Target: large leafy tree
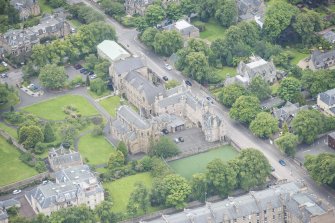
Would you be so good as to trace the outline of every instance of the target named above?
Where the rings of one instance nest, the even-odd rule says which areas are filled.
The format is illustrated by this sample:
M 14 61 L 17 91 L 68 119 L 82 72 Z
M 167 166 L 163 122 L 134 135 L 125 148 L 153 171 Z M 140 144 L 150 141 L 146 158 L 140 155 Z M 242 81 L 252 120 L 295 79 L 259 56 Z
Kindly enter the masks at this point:
M 172 174 L 165 176 L 162 180 L 156 181 L 151 194 L 151 203 L 154 204 L 162 204 L 168 207 L 174 207 L 178 209 L 183 209 L 186 205 L 186 201 L 188 197 L 191 193 L 191 188 L 186 179 L 178 175 L 175 174 Z
M 322 70 L 314 71 L 307 69 L 303 70 L 302 79 L 302 86 L 306 89 L 308 89 L 313 96 L 315 96 L 320 93 L 326 91 L 330 89 L 335 88 L 335 82 L 334 84 L 335 72 L 332 70 Z
M 67 208 L 63 208 L 56 212 L 52 213 L 49 219 L 51 223 L 74 223 L 78 222 L 85 223 L 95 223 L 96 221 L 94 211 L 89 208 L 86 206 L 82 205 L 82 206 Z
M 145 20 L 149 26 L 156 26 L 159 22 L 163 20 L 165 16 L 165 12 L 161 6 L 157 4 L 153 4 L 148 6 L 145 12 Z
M 264 32 L 269 40 L 274 41 L 278 38 L 281 33 L 291 24 L 292 17 L 297 13 L 297 9 L 293 6 L 291 4 L 287 3 L 284 1 L 273 1 L 266 10 L 264 28 Z
M 317 183 L 321 184 L 325 184 L 335 186 L 335 156 L 334 154 L 326 153 L 322 153 L 316 156 L 311 155 L 307 155 L 306 158 L 304 165 L 308 171 L 310 175 Z
M 296 147 L 299 141 L 298 136 L 295 135 L 291 133 L 287 132 L 288 133 L 285 133 L 275 141 L 275 142 L 282 151 L 287 155 L 291 157 L 294 157 L 296 152 Z
M 122 152 L 122 153 L 125 159 L 128 155 L 128 149 L 126 145 L 123 141 L 120 141 L 117 146 L 117 150 Z
M 168 5 L 166 10 L 166 14 L 167 18 L 171 19 L 171 20 L 175 21 L 179 19 L 180 19 L 183 14 L 182 13 L 182 9 L 180 5 L 180 4 L 173 2 L 169 4 Z
M 141 210 L 145 213 L 147 212 L 150 204 L 149 199 L 149 192 L 147 188 L 145 187 L 143 183 L 137 183 L 136 182 L 134 191 L 131 194 L 128 202 L 127 209 L 128 213 L 132 216 L 136 215 L 137 214 L 139 210 Z
M 143 33 L 141 34 L 140 38 L 143 43 L 148 46 L 152 48 L 154 48 L 154 43 L 156 34 L 159 33 L 159 30 L 153 27 L 148 27 L 150 28 L 145 29 Z
M 248 87 L 248 89 L 252 95 L 256 96 L 260 101 L 262 101 L 270 97 L 271 93 L 271 89 L 268 83 L 259 75 L 258 75 L 252 79 L 250 84 Z
M 296 102 L 299 100 L 301 93 L 300 95 L 301 87 L 301 82 L 297 79 L 293 77 L 287 77 L 281 81 L 280 86 L 278 90 L 278 94 L 283 100 L 292 102 Z
M 3 104 L 7 103 L 8 101 L 9 94 L 10 95 L 14 93 L 12 89 L 9 88 L 7 84 L 4 84 L 0 83 L 0 105 Z
M 115 151 L 115 152 L 111 154 L 108 162 L 108 168 L 111 169 L 115 169 L 120 167 L 124 165 L 125 160 L 124 156 L 122 152 L 118 150 Z
M 175 156 L 180 153 L 180 152 L 177 146 L 170 138 L 166 137 L 161 137 L 157 143 L 155 143 L 151 146 L 149 154 L 154 156 L 166 158 Z
M 231 84 L 233 85 L 226 86 L 223 88 L 219 96 L 220 100 L 225 106 L 230 107 L 232 106 L 239 97 L 246 94 L 245 88 L 243 86 L 236 84 Z
M 44 140 L 44 136 L 42 131 L 40 127 L 38 126 L 32 125 L 31 125 L 24 126 L 19 129 L 19 143 L 21 143 L 25 146 L 23 147 L 30 149 L 30 148 L 34 148 L 37 143 L 39 142 L 43 142 Z
M 298 112 L 298 113 L 294 118 L 292 122 L 292 124 L 293 132 L 298 135 L 300 140 L 308 144 L 310 144 L 314 142 L 314 141 L 317 137 L 322 131 L 323 127 L 323 123 L 322 114 L 319 112 L 315 110 L 305 110 Z
M 266 182 L 266 178 L 270 175 L 271 169 L 271 167 L 267 159 L 263 154 L 263 153 L 255 149 L 251 148 L 243 150 L 242 151 L 238 157 L 239 172 L 238 176 L 240 180 L 240 187 L 245 190 L 249 190 L 254 187 L 260 185 L 264 184 Z
M 54 141 L 56 138 L 54 132 L 50 123 L 51 122 L 47 122 L 44 127 L 44 142 L 48 142 L 46 143 Z
M 219 194 L 220 196 L 225 197 L 230 194 L 231 191 L 236 188 L 238 182 L 237 181 L 237 174 L 233 168 L 229 165 L 219 159 L 216 159 L 212 161 L 207 165 L 207 178 L 210 183 Z
M 253 96 L 240 96 L 233 105 L 229 113 L 230 116 L 234 119 L 246 124 L 250 124 L 250 123 L 256 116 L 260 111 L 260 104 L 259 99 Z
M 153 45 L 156 53 L 166 56 L 169 56 L 174 53 L 179 49 L 181 49 L 183 45 L 183 41 L 182 37 L 180 33 L 174 30 L 172 31 L 167 31 L 165 30 L 161 32 L 158 32 L 155 36 Z
M 215 17 L 223 27 L 228 27 L 237 23 L 238 19 L 238 10 L 237 5 L 235 0 L 225 0 L 223 4 L 218 4 L 218 8 L 215 13 Z
M 207 195 L 209 195 L 209 192 L 208 194 L 210 187 L 209 189 L 208 181 L 205 173 L 197 173 L 193 175 L 190 184 L 191 184 L 192 192 L 191 196 L 196 199 L 200 201 L 205 201 Z
M 200 83 L 204 83 L 204 82 L 209 80 L 210 78 L 210 73 L 211 71 L 208 62 L 208 60 L 203 52 L 192 52 L 186 56 L 186 65 L 184 68 L 183 73 L 195 80 L 199 81 Z
M 273 134 L 278 131 L 278 120 L 270 114 L 266 112 L 262 112 L 258 114 L 257 114 L 256 118 L 251 122 L 250 127 L 251 132 L 257 136 L 263 138 L 267 138 L 271 136 Z
M 67 76 L 64 67 L 58 66 L 54 64 L 48 64 L 42 68 L 39 75 L 39 79 L 41 83 L 45 88 L 54 89 L 58 89 L 63 88 L 67 79 Z
M 113 207 L 113 203 L 110 201 L 108 200 L 106 200 L 101 203 L 95 208 L 95 212 L 99 219 L 101 223 L 115 223 L 119 221 L 118 216 L 111 211 L 112 207 Z

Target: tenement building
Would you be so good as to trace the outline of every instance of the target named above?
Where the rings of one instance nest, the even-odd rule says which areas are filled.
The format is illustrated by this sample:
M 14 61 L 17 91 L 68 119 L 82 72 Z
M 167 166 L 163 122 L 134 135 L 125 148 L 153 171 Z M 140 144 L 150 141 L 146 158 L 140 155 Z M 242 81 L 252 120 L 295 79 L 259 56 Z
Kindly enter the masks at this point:
M 157 219 L 145 222 L 150 223 L 187 223 L 191 222 L 212 223 L 331 223 L 335 222 L 335 214 L 334 209 L 329 207 L 326 203 L 319 199 L 314 195 L 309 193 L 306 188 L 298 183 L 289 182 L 284 184 L 273 186 L 265 190 L 259 191 L 252 191 L 245 195 L 237 197 L 230 197 L 222 201 L 214 203 L 207 203 L 203 207 L 192 209 L 186 209 L 182 212 L 170 215 L 164 215 Z
M 55 173 L 56 181 L 40 185 L 31 191 L 25 194 L 25 197 L 36 214 L 41 213 L 49 216 L 51 213 L 60 209 L 84 204 L 93 209 L 93 208 L 104 200 L 104 191 L 102 186 L 86 164 L 61 170 Z

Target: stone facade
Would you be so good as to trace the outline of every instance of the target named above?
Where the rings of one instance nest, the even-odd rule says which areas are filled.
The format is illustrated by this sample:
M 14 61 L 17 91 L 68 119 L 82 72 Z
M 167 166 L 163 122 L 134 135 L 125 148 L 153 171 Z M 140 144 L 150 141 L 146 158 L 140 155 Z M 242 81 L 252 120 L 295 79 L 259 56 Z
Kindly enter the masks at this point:
M 56 183 L 50 182 L 46 184 L 40 185 L 25 194 L 25 197 L 36 214 L 41 213 L 48 215 L 63 208 L 81 205 L 83 204 L 88 206 L 89 208 L 93 209 L 104 200 L 104 191 L 100 183 L 90 170 L 87 165 L 82 165 L 64 169 L 55 173 Z
M 332 89 L 325 92 L 319 94 L 317 98 L 317 104 L 318 106 L 326 115 L 335 116 L 335 89 Z
M 16 9 L 19 11 L 19 16 L 21 20 L 24 20 L 30 17 L 31 16 L 36 16 L 40 14 L 40 8 L 39 4 L 37 0 L 10 0 L 10 4 Z
M 335 50 L 325 51 L 314 50 L 311 55 L 311 58 L 309 62 L 309 68 L 313 70 L 318 69 L 326 69 L 335 65 Z
M 54 149 L 54 148 L 49 152 L 48 157 L 48 161 L 50 165 L 50 168 L 54 171 L 59 171 L 59 170 L 73 166 L 82 165 L 83 163 L 81 156 L 78 151 L 73 151 L 69 149 L 64 149 L 62 146 L 58 149 Z

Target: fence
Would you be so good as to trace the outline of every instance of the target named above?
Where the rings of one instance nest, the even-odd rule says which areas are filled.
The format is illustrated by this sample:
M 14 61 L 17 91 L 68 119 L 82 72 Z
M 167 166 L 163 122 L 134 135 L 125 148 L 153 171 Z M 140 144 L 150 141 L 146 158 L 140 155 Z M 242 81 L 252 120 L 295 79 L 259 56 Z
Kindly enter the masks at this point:
M 20 150 L 21 152 L 26 153 L 27 151 L 27 150 L 12 137 L 7 133 L 1 129 L 0 128 L 0 133 L 6 140 L 11 139 L 12 142 L 14 146 Z

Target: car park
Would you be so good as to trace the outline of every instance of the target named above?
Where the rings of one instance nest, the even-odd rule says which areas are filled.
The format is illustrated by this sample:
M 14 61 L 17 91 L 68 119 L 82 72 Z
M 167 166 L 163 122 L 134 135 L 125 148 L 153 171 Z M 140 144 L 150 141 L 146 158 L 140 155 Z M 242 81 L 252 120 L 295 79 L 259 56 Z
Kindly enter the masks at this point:
M 171 69 L 172 71 L 172 69 L 171 65 L 170 65 L 166 63 L 165 66 L 166 69 L 170 71 Z
M 286 166 L 286 162 L 285 161 L 281 159 L 280 161 L 279 159 L 279 162 L 282 166 Z
M 178 137 L 179 142 L 184 142 L 184 138 L 182 137 Z
M 167 76 L 163 76 L 163 80 L 166 81 L 168 81 L 168 77 Z
M 192 84 L 189 80 L 185 80 L 185 84 L 189 86 L 192 86 Z
M 13 195 L 14 195 L 18 194 L 22 192 L 21 190 L 15 190 L 13 191 Z

